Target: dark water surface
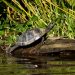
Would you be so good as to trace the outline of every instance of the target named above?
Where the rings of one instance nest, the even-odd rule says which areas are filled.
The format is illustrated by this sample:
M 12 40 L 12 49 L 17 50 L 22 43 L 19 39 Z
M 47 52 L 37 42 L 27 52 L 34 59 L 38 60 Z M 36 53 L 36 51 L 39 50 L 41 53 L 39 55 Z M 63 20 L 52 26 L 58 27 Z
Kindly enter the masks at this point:
M 59 54 L 44 56 L 45 55 L 41 56 L 28 56 L 21 58 L 23 57 L 16 57 L 9 55 L 4 54 L 0 54 L 0 75 L 75 75 L 75 58 L 73 53 L 73 57 L 71 52 L 71 55 L 67 54 L 67 56 L 63 56 L 62 53 L 60 56 Z

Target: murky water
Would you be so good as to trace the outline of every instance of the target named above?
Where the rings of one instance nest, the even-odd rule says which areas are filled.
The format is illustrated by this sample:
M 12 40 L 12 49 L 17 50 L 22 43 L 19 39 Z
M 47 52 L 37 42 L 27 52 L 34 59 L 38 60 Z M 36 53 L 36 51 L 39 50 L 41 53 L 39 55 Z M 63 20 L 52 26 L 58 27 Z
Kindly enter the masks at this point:
M 23 57 L 16 57 L 4 54 L 0 54 L 0 75 L 75 75 L 75 60 L 73 55 L 73 58 L 71 54 L 71 56 L 67 55 L 69 56 L 64 56 L 64 57 L 57 54 L 58 55 L 48 56 L 50 55 L 46 56 L 42 55 L 44 56 L 28 56 L 21 58 Z M 73 60 L 70 59 L 74 58 L 73 59 Z

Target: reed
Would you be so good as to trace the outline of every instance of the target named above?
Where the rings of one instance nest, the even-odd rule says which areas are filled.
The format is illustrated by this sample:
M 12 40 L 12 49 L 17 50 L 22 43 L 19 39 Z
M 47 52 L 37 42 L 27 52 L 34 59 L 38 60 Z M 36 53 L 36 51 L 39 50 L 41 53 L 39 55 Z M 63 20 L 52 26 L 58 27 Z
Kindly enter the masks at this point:
M 3 38 L 2 35 L 3 37 L 3 35 L 7 37 L 6 41 L 8 42 L 6 43 L 9 43 L 8 40 L 11 41 L 9 40 L 14 40 L 11 42 L 10 43 L 11 43 L 15 40 L 13 39 L 16 39 L 16 34 L 18 37 L 18 34 L 25 31 L 30 28 L 34 27 L 38 27 L 43 28 L 47 26 L 49 22 L 56 22 L 56 25 L 55 26 L 50 33 L 52 37 L 53 36 L 61 36 L 71 38 L 73 38 L 74 40 L 75 36 L 75 24 L 74 26 L 75 22 L 75 4 L 74 0 L 65 0 L 59 1 L 61 0 L 57 1 L 59 0 L 31 0 L 33 1 L 29 0 L 13 0 L 9 1 L 5 0 L 1 0 L 2 2 L 6 4 L 6 9 L 7 19 L 5 19 L 3 24 L 1 25 L 5 26 L 5 31 L 3 26 L 1 31 L 0 29 L 0 35 L 1 33 L 0 37 Z M 8 37 L 11 35 L 13 37 Z M 13 30 L 13 34 L 12 32 Z

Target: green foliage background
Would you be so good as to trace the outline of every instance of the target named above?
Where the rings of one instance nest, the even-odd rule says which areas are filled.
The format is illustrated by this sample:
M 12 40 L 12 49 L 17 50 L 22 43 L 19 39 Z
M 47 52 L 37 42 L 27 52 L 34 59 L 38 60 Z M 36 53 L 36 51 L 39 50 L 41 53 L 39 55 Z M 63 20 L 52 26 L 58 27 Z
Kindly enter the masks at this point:
M 20 36 L 18 35 L 30 28 L 36 27 L 43 28 L 49 24 L 47 23 L 54 21 L 52 22 L 56 22 L 56 25 L 55 26 L 50 33 L 51 34 L 53 34 L 50 36 L 61 36 L 65 37 L 65 36 L 69 38 L 75 38 L 75 1 L 73 0 L 61 0 L 63 1 L 59 0 L 1 0 L 0 3 L 0 44 L 6 44 L 8 45 L 14 42 L 15 42 L 16 38 L 16 37 Z

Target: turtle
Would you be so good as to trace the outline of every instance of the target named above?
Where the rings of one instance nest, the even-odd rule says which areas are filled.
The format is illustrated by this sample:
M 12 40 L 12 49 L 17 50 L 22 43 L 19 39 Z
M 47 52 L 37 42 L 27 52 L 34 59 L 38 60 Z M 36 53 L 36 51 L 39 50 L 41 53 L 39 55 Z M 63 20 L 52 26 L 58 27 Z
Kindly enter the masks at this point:
M 37 41 L 38 41 L 41 37 L 43 42 L 44 41 L 46 34 L 54 27 L 55 23 L 53 22 L 51 23 L 49 23 L 47 27 L 44 29 L 37 28 L 29 29 L 21 34 L 18 38 L 15 44 L 13 45 L 15 46 L 11 46 L 7 51 L 6 49 L 6 53 L 10 53 L 14 50 L 19 47 L 31 45 L 33 43 Z

